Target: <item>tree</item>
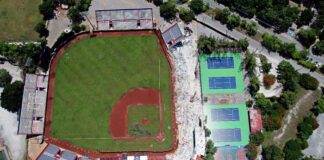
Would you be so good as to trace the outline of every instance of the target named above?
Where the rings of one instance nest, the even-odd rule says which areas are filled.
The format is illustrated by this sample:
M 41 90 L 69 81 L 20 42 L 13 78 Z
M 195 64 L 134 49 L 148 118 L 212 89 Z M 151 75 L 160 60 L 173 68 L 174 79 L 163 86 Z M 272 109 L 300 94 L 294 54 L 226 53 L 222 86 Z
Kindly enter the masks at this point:
M 279 52 L 281 56 L 291 58 L 293 53 L 296 52 L 296 48 L 294 43 L 285 43 L 282 45 L 281 46 L 279 50 Z
M 226 23 L 228 28 L 231 29 L 238 27 L 240 24 L 241 19 L 240 18 L 239 16 L 233 14 L 231 15 L 227 18 L 227 22 Z
M 0 69 L 0 87 L 4 87 L 9 84 L 10 84 L 10 83 L 12 79 L 12 77 L 7 70 L 3 69 Z
M 321 73 L 323 73 L 324 75 L 324 65 L 320 65 L 322 66 L 319 68 Z
M 297 97 L 295 92 L 289 91 L 284 91 L 280 97 L 279 100 L 280 103 L 288 108 L 290 105 L 294 104 L 294 101 L 295 103 Z
M 264 74 L 263 81 L 264 85 L 266 89 L 268 89 L 275 83 L 276 79 L 275 75 L 271 74 L 266 74 L 265 76 Z
M 259 90 L 260 88 L 260 83 L 257 77 L 256 76 L 252 76 L 250 79 L 250 83 L 248 89 L 249 87 L 249 91 L 252 96 L 255 96 Z
M 245 70 L 247 70 L 247 73 L 251 76 L 255 74 L 256 63 L 256 59 L 255 59 L 254 55 L 248 52 L 245 55 L 244 62 Z
M 213 141 L 209 139 L 206 144 L 205 156 L 202 158 L 205 160 L 209 160 L 213 159 L 214 154 L 216 153 L 217 149 L 214 145 Z
M 47 20 L 51 19 L 54 15 L 55 6 L 54 1 L 55 0 L 44 0 L 42 4 L 39 5 L 39 10 L 41 14 L 42 14 L 44 19 Z
M 205 133 L 205 137 L 209 137 L 211 135 L 211 131 L 206 127 L 204 127 Z
M 207 36 L 204 35 L 200 36 L 198 40 L 198 45 L 197 43 L 198 47 L 197 46 L 199 53 L 204 53 L 209 54 L 213 52 L 215 50 L 216 46 L 216 39 L 214 37 L 210 36 Z
M 301 29 L 297 34 L 298 39 L 305 47 L 309 48 L 310 46 L 311 45 L 315 42 L 316 38 L 316 34 L 315 30 L 311 29 Z
M 246 156 L 249 157 L 247 158 L 252 160 L 256 159 L 257 155 L 257 153 L 258 147 L 257 149 L 258 146 L 256 144 L 250 143 L 246 146 L 247 151 Z
M 49 33 L 49 32 L 46 27 L 44 21 L 42 21 L 38 23 L 37 24 L 34 29 L 35 31 L 39 33 L 39 37 L 47 37 Z
M 73 24 L 79 24 L 83 21 L 83 17 L 80 13 L 79 9 L 78 9 L 74 7 L 73 7 L 69 9 L 68 12 L 68 16 L 71 20 Z
M 299 144 L 297 140 L 288 140 L 290 141 L 286 142 L 284 149 L 285 157 L 284 155 L 285 160 L 296 160 L 300 159 L 303 155 L 301 151 L 302 150 L 301 147 L 300 142 Z
M 194 14 L 191 10 L 188 10 L 183 7 L 180 7 L 179 12 L 180 12 L 179 15 L 182 20 L 187 23 L 191 22 L 194 18 L 195 15 Z
M 322 113 L 324 113 L 324 99 L 322 98 L 320 98 L 320 99 L 316 101 L 313 107 L 312 111 L 316 116 Z
M 91 0 L 80 0 L 79 3 L 78 2 L 76 8 L 81 12 L 88 11 L 89 8 L 91 4 Z
M 161 6 L 159 5 L 163 4 L 163 0 L 153 0 L 153 4 L 157 6 Z
M 20 81 L 16 81 L 11 84 L 5 86 L 3 91 L 1 95 L 1 106 L 9 111 L 13 112 L 17 112 L 21 106 L 22 101 L 23 89 L 23 83 Z
M 299 84 L 304 88 L 310 90 L 316 90 L 318 88 L 319 84 L 318 80 L 317 79 L 313 77 L 308 74 L 301 74 L 299 80 Z
M 322 41 L 317 42 L 314 47 L 313 50 L 315 54 L 319 55 L 323 55 L 324 53 L 324 40 L 320 40 Z
M 280 50 L 278 49 L 281 49 L 282 43 L 277 37 L 273 35 L 269 35 L 268 33 L 264 33 L 262 36 L 263 40 L 262 40 L 261 44 L 269 50 L 272 51 L 276 52 Z
M 262 144 L 264 140 L 264 135 L 260 132 L 258 132 L 254 134 L 250 134 L 249 139 L 250 139 L 250 143 L 255 144 L 258 146 Z
M 320 40 L 324 40 L 324 30 L 323 30 L 319 33 L 318 37 Z
M 237 43 L 237 47 L 243 50 L 244 51 L 246 51 L 249 45 L 249 43 L 247 39 L 246 38 L 244 39 L 240 39 Z
M 176 16 L 176 5 L 173 3 L 169 1 L 164 3 L 160 6 L 160 14 L 164 19 L 169 20 L 174 19 Z
M 314 12 L 309 9 L 306 9 L 302 11 L 298 19 L 297 20 L 296 25 L 297 23 L 298 27 L 302 26 L 303 25 L 307 25 L 311 22 L 312 18 L 313 20 Z
M 287 89 L 293 91 L 295 90 L 296 86 L 297 77 L 299 77 L 299 74 L 289 62 L 285 61 L 281 61 L 278 66 L 278 77 L 277 77 L 280 82 L 284 85 L 285 89 Z
M 248 35 L 253 36 L 257 33 L 257 24 L 255 22 L 251 22 L 253 23 L 247 24 L 247 25 L 245 29 L 246 29 Z
M 271 108 L 271 104 L 272 105 L 270 100 L 266 98 L 263 94 L 258 94 L 256 100 L 256 107 L 261 108 L 262 110 Z
M 223 24 L 227 23 L 228 15 L 229 17 L 231 13 L 229 9 L 227 8 L 225 8 L 221 10 L 220 13 L 215 16 L 215 19 L 218 20 Z
M 189 8 L 196 14 L 199 14 L 203 12 L 204 10 L 205 5 L 203 1 L 204 0 L 191 0 L 189 4 Z
M 262 149 L 262 155 L 265 160 L 281 160 L 283 158 L 283 154 L 279 147 L 278 147 L 274 145 L 269 145 L 271 146 L 268 146 Z
M 72 30 L 76 33 L 78 33 L 84 30 L 85 30 L 85 26 L 84 25 L 74 24 L 72 26 Z

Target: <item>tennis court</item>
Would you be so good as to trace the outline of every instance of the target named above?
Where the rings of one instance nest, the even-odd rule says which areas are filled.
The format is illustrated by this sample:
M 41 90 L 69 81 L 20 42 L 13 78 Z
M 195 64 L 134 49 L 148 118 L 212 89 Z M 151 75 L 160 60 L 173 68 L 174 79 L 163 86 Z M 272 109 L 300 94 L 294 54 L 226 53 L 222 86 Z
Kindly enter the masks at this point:
M 213 141 L 218 142 L 236 142 L 241 141 L 241 132 L 240 128 L 234 128 L 232 129 L 217 129 L 213 130 L 212 134 L 213 136 Z
M 209 88 L 212 89 L 234 89 L 236 88 L 236 84 L 235 77 L 209 77 Z
M 208 69 L 219 69 L 230 68 L 234 68 L 234 61 L 233 57 L 211 57 L 207 58 Z
M 243 146 L 248 144 L 249 140 L 249 120 L 247 108 L 245 104 L 227 104 L 223 105 L 204 105 L 204 113 L 207 117 L 207 126 L 211 131 L 211 138 L 216 146 Z M 236 131 L 229 131 L 233 129 Z M 236 130 L 239 129 L 239 131 Z M 225 136 L 228 135 L 228 137 Z
M 241 63 L 241 55 L 238 53 L 214 53 L 212 54 L 203 54 L 199 57 L 201 74 L 201 80 L 202 90 L 203 94 L 216 94 L 237 93 L 244 93 L 243 73 Z
M 214 158 L 216 160 L 247 160 L 246 156 L 245 149 L 244 147 L 228 146 L 222 146 L 224 147 L 219 147 L 217 148 L 217 152 L 215 153 Z
M 219 109 L 212 109 L 211 111 L 211 115 L 212 121 L 238 121 L 240 117 L 239 116 L 239 109 L 237 108 L 223 108 Z

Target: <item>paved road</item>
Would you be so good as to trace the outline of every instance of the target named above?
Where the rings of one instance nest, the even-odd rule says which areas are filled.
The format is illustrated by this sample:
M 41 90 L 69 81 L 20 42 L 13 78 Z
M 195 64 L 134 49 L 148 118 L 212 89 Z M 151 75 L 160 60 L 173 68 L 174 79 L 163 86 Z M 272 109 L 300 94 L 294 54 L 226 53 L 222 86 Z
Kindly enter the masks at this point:
M 270 34 L 275 35 L 282 41 L 288 43 L 292 43 L 292 42 L 296 44 L 296 49 L 299 50 L 299 51 L 304 49 L 304 48 L 299 41 L 298 41 L 294 38 L 290 36 L 286 33 L 284 33 L 278 34 L 273 32 L 273 30 L 269 29 L 266 28 L 258 24 L 257 23 L 258 28 L 258 32 L 262 33 L 261 34 L 265 33 L 269 33 Z M 214 1 L 216 0 L 204 0 L 204 2 L 210 6 L 212 8 L 217 8 L 222 9 L 227 7 L 223 5 L 216 2 Z M 324 64 L 324 57 L 313 55 L 308 56 L 314 60 L 312 61 L 316 61 L 321 63 Z M 242 17 L 240 18 L 243 19 L 247 21 L 247 22 L 251 22 L 256 21 L 251 19 L 250 19 Z
M 289 61 L 296 70 L 301 73 L 308 73 L 319 80 L 321 86 L 324 86 L 324 76 L 320 74 L 315 72 L 311 72 L 307 69 L 297 64 L 297 62 L 293 60 L 289 60 L 282 57 L 277 53 L 275 52 L 270 52 L 265 49 L 260 43 L 253 39 L 235 30 L 228 30 L 226 26 L 222 24 L 218 21 L 213 20 L 211 17 L 205 14 L 201 14 L 197 16 L 196 17 L 197 21 L 203 22 L 204 23 L 208 25 L 217 30 L 217 32 L 210 31 L 206 33 L 212 36 L 214 32 L 218 38 L 220 32 L 221 33 L 227 36 L 237 40 L 246 38 L 249 42 L 249 50 L 254 51 L 255 51 L 266 56 L 270 58 L 277 59 L 275 60 L 280 61 L 284 60 Z
M 60 12 L 57 16 L 57 17 L 52 19 L 48 21 L 48 25 L 49 35 L 47 38 L 47 45 L 48 47 L 52 47 L 58 38 L 64 31 L 64 29 L 68 28 L 71 24 L 70 20 L 67 17 L 67 11 L 63 11 L 65 12 Z

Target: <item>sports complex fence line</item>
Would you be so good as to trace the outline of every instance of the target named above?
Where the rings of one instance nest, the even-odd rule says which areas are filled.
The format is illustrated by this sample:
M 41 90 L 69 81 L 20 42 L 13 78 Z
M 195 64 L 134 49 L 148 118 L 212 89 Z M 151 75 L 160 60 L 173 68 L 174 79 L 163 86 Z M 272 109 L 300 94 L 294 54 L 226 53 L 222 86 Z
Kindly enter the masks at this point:
M 85 155 L 92 157 L 105 157 L 110 156 L 133 155 L 140 154 L 155 155 L 159 155 L 174 152 L 177 148 L 178 144 L 178 140 L 177 136 L 178 134 L 178 130 L 176 122 L 175 111 L 175 105 L 174 101 L 175 95 L 174 90 L 174 83 L 175 79 L 174 74 L 174 65 L 171 58 L 166 46 L 163 40 L 160 30 L 124 30 L 122 31 L 96 31 L 92 33 L 88 32 L 84 32 L 74 35 L 72 35 L 63 40 L 57 41 L 54 45 L 53 50 L 57 50 L 57 53 L 53 55 L 50 63 L 49 72 L 49 78 L 47 100 L 46 104 L 47 104 L 46 110 L 45 123 L 44 140 L 48 143 L 52 144 L 80 154 Z M 54 89 L 55 71 L 56 65 L 60 56 L 62 55 L 65 49 L 77 41 L 81 39 L 89 38 L 94 37 L 100 37 L 123 36 L 127 36 L 129 35 L 154 35 L 158 38 L 159 46 L 163 53 L 166 57 L 169 64 L 170 70 L 171 83 L 170 87 L 172 95 L 171 94 L 172 108 L 172 124 L 173 136 L 172 134 L 173 143 L 171 147 L 166 149 L 158 150 L 122 150 L 118 151 L 100 150 L 89 150 L 77 147 L 66 141 L 53 138 L 51 135 L 51 129 L 52 117 L 53 105 Z

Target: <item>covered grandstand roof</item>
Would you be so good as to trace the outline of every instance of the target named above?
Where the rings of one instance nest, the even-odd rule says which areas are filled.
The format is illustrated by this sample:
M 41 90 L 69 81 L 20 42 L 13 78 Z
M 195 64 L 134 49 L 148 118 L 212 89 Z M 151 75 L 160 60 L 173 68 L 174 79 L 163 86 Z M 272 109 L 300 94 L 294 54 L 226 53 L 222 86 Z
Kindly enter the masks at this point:
M 18 132 L 20 134 L 25 134 L 29 135 L 36 134 L 43 134 L 44 122 L 45 111 L 46 103 L 47 91 L 43 89 L 45 88 L 43 87 L 47 86 L 48 78 L 46 78 L 40 79 L 38 75 L 30 74 L 26 74 L 23 95 L 22 105 L 20 115 L 19 125 Z M 41 88 L 37 86 L 38 83 L 42 83 Z M 42 75 L 42 77 L 46 77 L 44 76 Z
M 137 9 L 125 9 L 103 10 L 96 10 L 95 15 L 96 13 L 96 18 L 98 30 L 120 30 L 141 29 L 153 29 L 153 15 L 152 8 L 139 8 Z
M 179 26 L 178 23 L 176 23 L 174 24 L 162 33 L 162 38 L 163 36 L 164 41 L 168 47 L 171 47 L 181 41 L 184 36 L 184 35 Z

